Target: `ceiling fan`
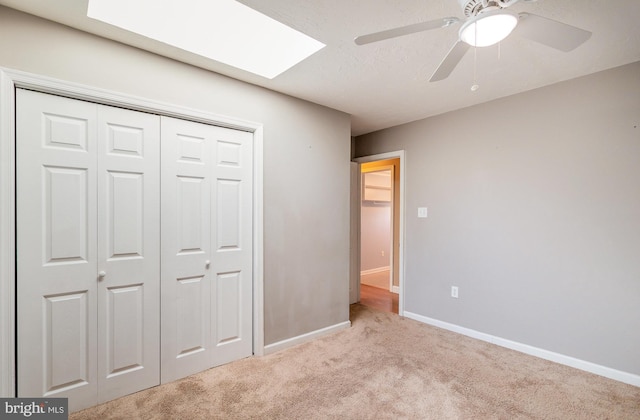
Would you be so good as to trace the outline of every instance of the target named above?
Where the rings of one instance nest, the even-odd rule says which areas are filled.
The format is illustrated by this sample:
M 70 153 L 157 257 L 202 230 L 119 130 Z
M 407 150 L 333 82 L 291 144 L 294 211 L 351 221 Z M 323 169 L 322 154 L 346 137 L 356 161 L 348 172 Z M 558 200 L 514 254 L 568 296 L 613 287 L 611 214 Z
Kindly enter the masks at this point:
M 591 32 L 563 23 L 530 13 L 516 13 L 506 9 L 520 0 L 458 0 L 466 17 L 459 30 L 459 39 L 453 46 L 430 78 L 430 82 L 439 81 L 447 78 L 457 65 L 470 47 L 483 47 L 493 45 L 504 39 L 512 33 L 559 50 L 567 52 L 576 48 L 590 38 Z M 391 29 L 356 37 L 354 41 L 358 45 L 362 45 L 424 31 L 452 26 L 461 22 L 456 16 L 443 18 Z

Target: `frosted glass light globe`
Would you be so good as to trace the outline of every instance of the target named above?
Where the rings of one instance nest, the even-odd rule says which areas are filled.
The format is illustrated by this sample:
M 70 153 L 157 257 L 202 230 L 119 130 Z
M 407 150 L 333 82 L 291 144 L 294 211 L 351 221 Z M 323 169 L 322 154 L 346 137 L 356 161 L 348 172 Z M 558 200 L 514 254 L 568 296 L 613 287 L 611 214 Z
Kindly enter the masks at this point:
M 493 45 L 503 40 L 511 33 L 518 23 L 518 15 L 504 10 L 500 10 L 492 12 L 482 13 L 466 21 L 460 29 L 459 35 L 461 40 L 474 47 L 483 47 Z

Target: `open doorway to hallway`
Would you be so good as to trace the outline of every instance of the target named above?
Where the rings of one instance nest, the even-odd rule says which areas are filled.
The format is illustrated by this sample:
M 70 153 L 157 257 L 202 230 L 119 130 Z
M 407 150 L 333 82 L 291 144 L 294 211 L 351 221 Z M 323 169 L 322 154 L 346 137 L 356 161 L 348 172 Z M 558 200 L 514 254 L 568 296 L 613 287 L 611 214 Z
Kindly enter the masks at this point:
M 394 158 L 361 163 L 360 168 L 360 241 L 359 245 L 360 253 L 359 278 L 360 302 L 365 305 L 389 312 L 399 313 L 398 309 L 399 297 L 399 231 L 400 163 L 400 158 Z

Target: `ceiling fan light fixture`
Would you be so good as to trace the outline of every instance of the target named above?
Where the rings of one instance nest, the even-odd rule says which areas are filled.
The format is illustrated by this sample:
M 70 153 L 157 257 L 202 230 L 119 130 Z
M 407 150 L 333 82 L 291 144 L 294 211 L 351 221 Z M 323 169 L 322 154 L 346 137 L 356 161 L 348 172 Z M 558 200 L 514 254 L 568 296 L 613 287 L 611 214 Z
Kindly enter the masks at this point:
M 482 13 L 466 21 L 460 29 L 459 35 L 461 40 L 470 45 L 476 47 L 484 47 L 496 44 L 504 39 L 511 33 L 518 23 L 518 15 L 503 9 L 500 10 Z

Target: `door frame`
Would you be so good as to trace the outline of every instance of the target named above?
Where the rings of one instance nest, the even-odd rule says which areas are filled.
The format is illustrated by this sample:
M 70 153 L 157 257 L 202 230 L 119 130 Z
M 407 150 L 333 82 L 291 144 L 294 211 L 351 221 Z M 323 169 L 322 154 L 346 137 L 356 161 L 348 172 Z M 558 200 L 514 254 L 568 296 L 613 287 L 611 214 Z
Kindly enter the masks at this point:
M 143 98 L 24 72 L 0 67 L 0 233 L 0 307 L 0 397 L 14 397 L 16 393 L 16 367 L 15 363 L 16 327 L 15 285 L 16 273 L 16 262 L 15 165 L 15 88 L 22 88 L 113 106 L 178 118 L 250 132 L 253 136 L 254 157 L 253 164 L 254 199 L 253 212 L 253 354 L 257 356 L 264 355 L 263 222 L 263 124 Z
M 351 202 L 353 206 L 357 199 L 358 211 L 358 215 L 360 210 L 360 199 L 361 171 L 360 167 L 362 163 L 398 158 L 400 162 L 399 174 L 400 178 L 399 185 L 399 209 L 394 209 L 399 214 L 399 242 L 398 263 L 399 267 L 398 272 L 398 314 L 404 317 L 404 290 L 405 266 L 404 257 L 405 217 L 405 184 L 406 162 L 404 150 L 398 150 L 384 153 L 353 158 L 352 161 L 358 165 L 357 171 L 358 185 L 357 191 L 351 190 Z M 355 218 L 351 217 L 351 231 L 356 232 L 357 242 L 352 242 L 350 261 L 352 265 L 352 273 L 358 272 L 358 275 L 352 274 L 350 280 L 350 290 L 357 291 L 357 295 L 358 301 L 360 296 L 360 229 L 360 217 Z M 357 270 L 353 266 L 357 263 Z M 390 265 L 393 266 L 393 260 Z M 356 226 L 352 225 L 357 222 Z

